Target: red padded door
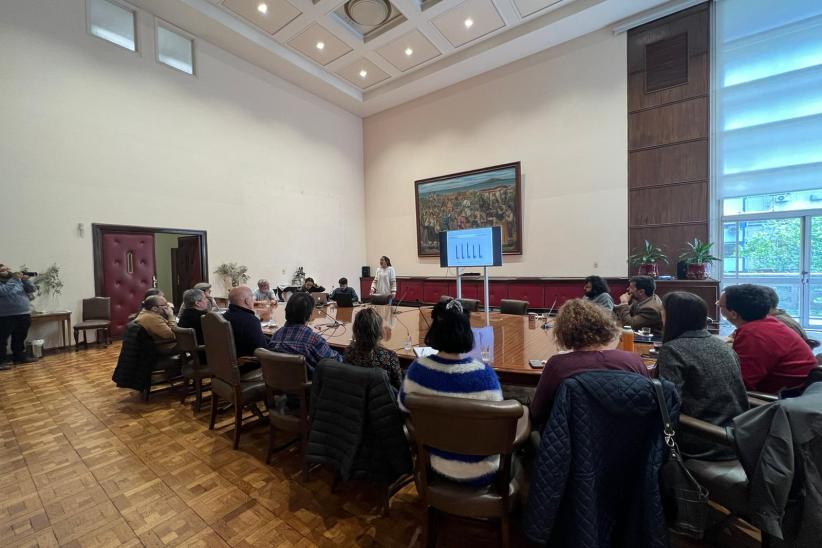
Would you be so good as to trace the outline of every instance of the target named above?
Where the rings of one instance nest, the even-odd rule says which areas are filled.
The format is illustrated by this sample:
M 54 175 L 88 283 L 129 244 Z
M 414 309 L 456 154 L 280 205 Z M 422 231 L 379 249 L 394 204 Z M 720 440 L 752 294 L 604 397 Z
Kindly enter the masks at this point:
M 103 280 L 103 296 L 110 297 L 111 305 L 112 336 L 118 337 L 122 335 L 129 315 L 138 311 L 143 296 L 146 290 L 153 286 L 153 280 L 155 273 L 155 255 L 154 236 L 150 233 L 103 232 L 102 236 L 101 257 Z
M 180 279 L 180 284 L 183 290 L 192 288 L 199 282 L 207 281 L 202 279 L 200 236 L 178 237 L 177 266 L 177 274 Z

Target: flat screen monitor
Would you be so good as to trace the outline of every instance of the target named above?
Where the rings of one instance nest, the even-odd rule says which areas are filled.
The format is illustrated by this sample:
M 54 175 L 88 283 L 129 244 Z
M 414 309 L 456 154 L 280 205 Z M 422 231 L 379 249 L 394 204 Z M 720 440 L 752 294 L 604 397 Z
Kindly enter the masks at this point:
M 492 227 L 440 232 L 440 262 L 442 267 L 466 267 L 489 266 L 502 266 L 501 227 Z

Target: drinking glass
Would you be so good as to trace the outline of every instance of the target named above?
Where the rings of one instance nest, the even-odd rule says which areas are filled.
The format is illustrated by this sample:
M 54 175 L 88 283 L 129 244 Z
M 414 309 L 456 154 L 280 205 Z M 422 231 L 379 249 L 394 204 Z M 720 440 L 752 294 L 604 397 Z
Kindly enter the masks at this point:
M 405 339 L 403 348 L 407 351 L 411 350 L 412 346 L 412 340 L 410 334 Z
M 490 360 L 491 354 L 489 345 L 482 345 L 481 348 L 481 359 L 484 363 L 488 363 Z

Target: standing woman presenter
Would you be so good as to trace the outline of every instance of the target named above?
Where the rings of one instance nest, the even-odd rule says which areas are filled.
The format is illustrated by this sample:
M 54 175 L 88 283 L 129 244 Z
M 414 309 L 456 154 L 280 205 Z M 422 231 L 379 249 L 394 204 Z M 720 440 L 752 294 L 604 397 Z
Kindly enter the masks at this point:
M 391 301 L 396 298 L 396 274 L 388 256 L 382 256 L 380 259 L 380 266 L 376 271 L 370 290 L 370 295 L 389 296 Z

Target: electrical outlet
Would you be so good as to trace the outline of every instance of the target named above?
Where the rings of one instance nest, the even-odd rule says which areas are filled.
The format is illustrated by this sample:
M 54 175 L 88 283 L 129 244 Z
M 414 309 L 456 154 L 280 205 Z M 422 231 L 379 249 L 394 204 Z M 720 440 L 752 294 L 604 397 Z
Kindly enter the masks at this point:
M 598 262 L 594 261 L 596 262 L 593 262 L 593 268 L 596 268 L 594 269 L 598 268 Z
M 284 269 L 282 269 L 282 274 L 284 275 L 286 274 L 286 270 Z

